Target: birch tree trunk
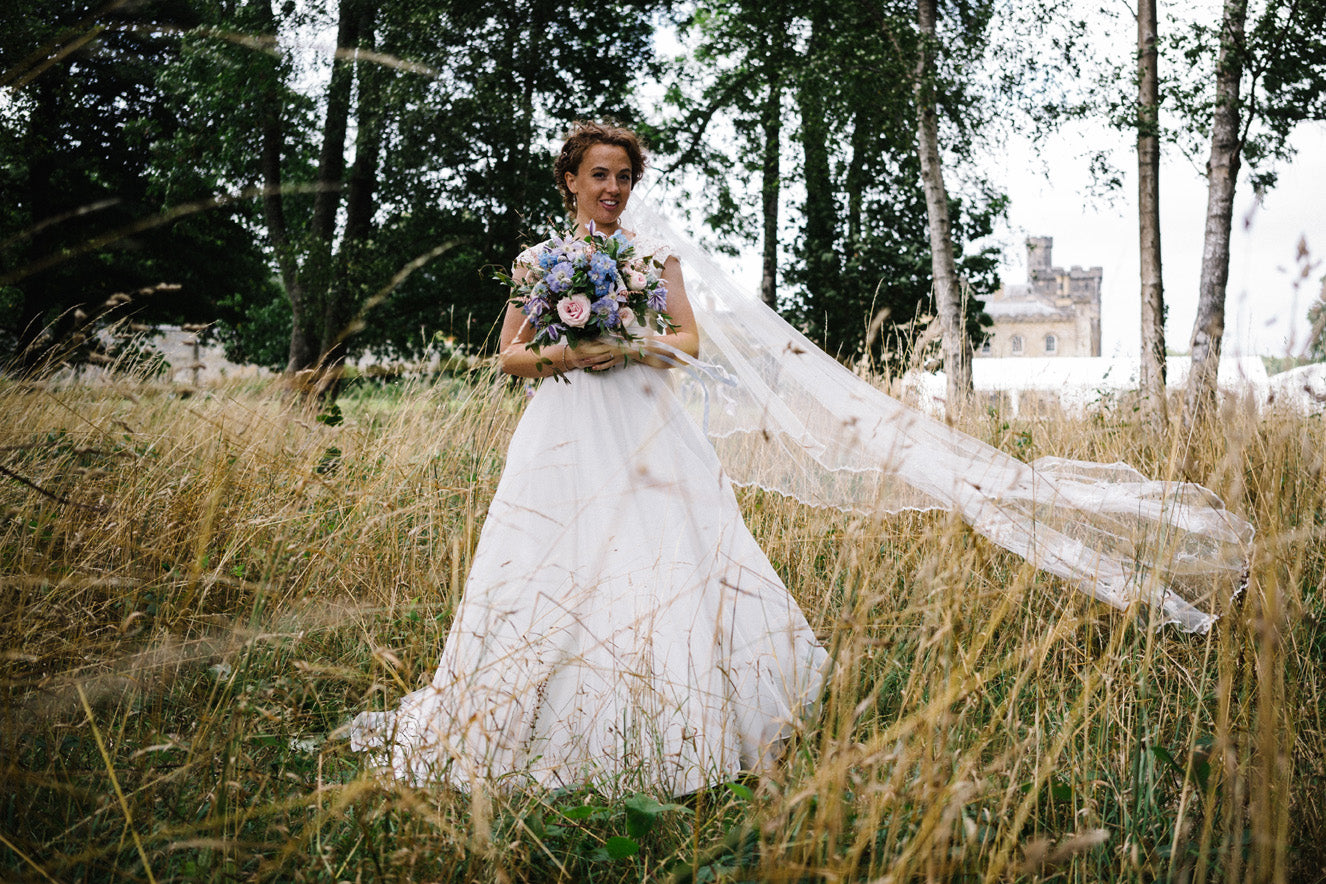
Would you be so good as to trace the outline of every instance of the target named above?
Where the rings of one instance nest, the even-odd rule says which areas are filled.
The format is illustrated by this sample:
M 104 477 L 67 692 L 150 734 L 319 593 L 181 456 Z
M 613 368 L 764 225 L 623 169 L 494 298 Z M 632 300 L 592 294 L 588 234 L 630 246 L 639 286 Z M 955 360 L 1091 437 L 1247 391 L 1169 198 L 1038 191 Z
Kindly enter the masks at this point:
M 763 241 L 761 298 L 770 308 L 777 309 L 778 220 L 780 191 L 781 117 L 782 87 L 780 71 L 770 78 L 762 122 L 764 140 L 762 160 L 762 180 L 761 193 L 763 217 Z
M 1139 194 L 1141 333 L 1140 393 L 1145 418 L 1154 430 L 1163 430 L 1167 421 L 1165 341 L 1159 206 L 1159 175 L 1160 153 L 1158 122 L 1159 104 L 1157 34 L 1157 0 L 1138 0 L 1138 77 L 1139 85 L 1137 131 Z
M 1207 165 L 1208 195 L 1198 309 L 1191 341 L 1191 368 L 1187 384 L 1183 422 L 1185 429 L 1201 424 L 1214 417 L 1217 373 L 1224 329 L 1226 289 L 1228 278 L 1233 203 L 1242 150 L 1240 87 L 1242 74 L 1247 9 L 1246 0 L 1225 0 L 1223 8 L 1210 158 Z
M 968 404 L 972 395 L 972 351 L 966 335 L 952 240 L 948 201 L 938 143 L 938 128 L 934 86 L 931 76 L 930 54 L 936 42 L 937 0 L 918 0 L 918 17 L 920 40 L 913 87 L 917 111 L 917 141 L 927 208 L 936 306 L 941 329 L 943 361 L 947 384 L 946 401 L 950 416 Z

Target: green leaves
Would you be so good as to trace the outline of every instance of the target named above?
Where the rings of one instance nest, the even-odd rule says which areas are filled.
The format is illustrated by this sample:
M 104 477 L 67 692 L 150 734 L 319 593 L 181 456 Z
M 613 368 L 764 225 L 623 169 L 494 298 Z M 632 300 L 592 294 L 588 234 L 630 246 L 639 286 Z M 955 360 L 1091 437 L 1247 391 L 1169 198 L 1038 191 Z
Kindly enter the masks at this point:
M 635 838 L 641 838 L 654 828 L 662 815 L 669 812 L 691 813 L 690 808 L 677 804 L 662 804 L 649 795 L 638 793 L 624 799 L 623 804 L 625 810 L 628 833 Z
M 639 850 L 639 844 L 630 838 L 619 836 L 612 836 L 607 839 L 604 846 L 591 854 L 591 858 L 598 860 L 619 860 L 628 858 L 635 855 Z
M 635 793 L 622 799 L 620 805 L 585 804 L 557 811 L 559 824 L 546 825 L 541 814 L 526 817 L 526 826 L 539 837 L 549 843 L 551 849 L 575 851 L 582 837 L 587 836 L 595 846 L 582 855 L 595 862 L 612 862 L 628 859 L 640 852 L 644 840 L 655 830 L 666 815 L 673 813 L 693 814 L 691 809 L 680 804 L 661 803 L 649 794 Z M 617 831 L 600 841 L 602 828 Z M 565 848 L 554 843 L 566 841 Z M 623 822 L 626 835 L 620 834 Z

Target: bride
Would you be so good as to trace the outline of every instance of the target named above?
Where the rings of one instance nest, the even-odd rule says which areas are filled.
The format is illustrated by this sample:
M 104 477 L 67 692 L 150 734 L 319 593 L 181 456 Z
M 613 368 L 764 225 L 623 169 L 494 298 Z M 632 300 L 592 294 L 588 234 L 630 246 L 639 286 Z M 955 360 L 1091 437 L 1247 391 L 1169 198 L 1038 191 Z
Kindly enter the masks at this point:
M 361 714 L 351 725 L 352 748 L 380 753 L 395 776 L 416 782 L 439 781 L 463 788 L 592 787 L 609 792 L 645 790 L 679 796 L 774 763 L 783 742 L 818 698 L 828 658 L 803 615 L 743 523 L 732 488 L 708 439 L 684 408 L 668 366 L 699 353 L 700 333 L 671 243 L 623 229 L 619 221 L 644 170 L 643 150 L 632 131 L 582 122 L 571 131 L 555 164 L 555 177 L 581 237 L 594 230 L 632 238 L 636 252 L 661 263 L 674 329 L 651 339 L 642 360 L 606 340 L 527 349 L 533 331 L 518 305 L 508 306 L 501 335 L 500 367 L 510 375 L 533 378 L 557 375 L 567 382 L 540 385 L 511 439 L 506 466 L 487 515 L 463 596 L 431 684 L 404 697 L 396 711 Z M 514 278 L 521 282 L 543 249 L 539 245 L 518 256 Z
M 742 521 L 730 483 L 756 485 L 816 505 L 872 514 L 938 507 L 954 511 L 982 535 L 1071 586 L 1121 610 L 1137 609 L 1188 632 L 1207 632 L 1244 577 L 1254 529 L 1201 485 L 1148 479 L 1129 466 L 1044 457 L 1029 465 L 905 406 L 845 369 L 765 306 L 736 287 L 710 257 L 637 200 L 624 230 L 623 215 L 643 172 L 643 154 L 634 133 L 614 127 L 577 123 L 555 163 L 556 180 L 582 236 L 590 229 L 623 235 L 662 265 L 674 330 L 650 339 L 642 361 L 606 340 L 526 348 L 533 334 L 519 305 L 509 306 L 502 329 L 501 369 L 513 375 L 567 380 L 540 386 L 512 438 L 505 469 L 485 522 L 465 591 L 431 685 L 406 696 L 394 712 L 363 713 L 352 724 L 352 746 L 381 753 L 397 777 L 474 788 L 480 785 L 637 789 L 680 795 L 775 762 L 782 742 L 818 700 L 828 656 Z M 513 279 L 519 284 L 548 247 L 546 243 L 520 254 Z

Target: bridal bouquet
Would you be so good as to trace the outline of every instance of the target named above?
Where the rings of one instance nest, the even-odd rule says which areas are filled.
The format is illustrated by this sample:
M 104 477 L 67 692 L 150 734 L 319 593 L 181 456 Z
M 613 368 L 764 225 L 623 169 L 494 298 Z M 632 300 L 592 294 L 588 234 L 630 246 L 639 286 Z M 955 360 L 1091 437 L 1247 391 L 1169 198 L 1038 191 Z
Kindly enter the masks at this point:
M 605 336 L 628 342 L 638 340 L 643 332 L 653 330 L 667 331 L 675 326 L 666 312 L 667 286 L 661 277 L 662 265 L 651 256 L 637 255 L 634 243 L 619 231 L 609 236 L 594 230 L 592 222 L 587 236 L 553 236 L 522 282 L 498 271 L 496 277 L 513 289 L 512 303 L 521 307 L 534 332 L 527 347 L 537 352 L 541 346 L 566 340 L 570 344 Z

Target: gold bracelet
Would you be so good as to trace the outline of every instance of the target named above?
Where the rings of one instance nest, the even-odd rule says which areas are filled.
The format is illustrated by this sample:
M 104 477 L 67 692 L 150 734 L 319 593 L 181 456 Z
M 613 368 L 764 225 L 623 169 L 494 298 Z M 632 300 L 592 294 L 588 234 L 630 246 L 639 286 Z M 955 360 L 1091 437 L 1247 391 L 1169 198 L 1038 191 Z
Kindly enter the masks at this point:
M 567 373 L 570 369 L 568 364 L 567 355 L 568 348 L 566 344 L 563 344 L 562 373 Z

